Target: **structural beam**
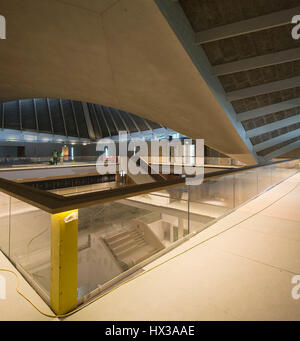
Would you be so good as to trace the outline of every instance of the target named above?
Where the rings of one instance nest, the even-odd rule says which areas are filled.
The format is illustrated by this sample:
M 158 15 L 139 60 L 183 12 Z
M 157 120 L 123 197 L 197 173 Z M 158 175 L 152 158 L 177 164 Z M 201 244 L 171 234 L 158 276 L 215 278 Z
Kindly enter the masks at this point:
M 115 128 L 117 132 L 118 135 L 120 132 L 119 126 L 117 124 L 114 118 L 112 113 L 112 109 L 109 107 L 107 107 L 107 109 L 110 113 L 111 115 L 111 119 Z
M 22 117 L 21 102 L 19 99 L 17 102 L 18 103 L 19 117 L 20 128 L 21 132 L 23 130 Z
M 300 86 L 300 76 L 296 76 L 298 77 L 294 77 L 283 80 L 268 83 L 243 89 L 237 90 L 230 92 L 227 93 L 227 100 L 231 102 L 234 101 L 242 99 L 256 96 L 288 89 Z
M 261 143 L 254 145 L 253 150 L 256 152 L 258 152 L 268 148 L 272 147 L 285 141 L 287 141 L 294 138 L 298 136 L 300 136 L 300 129 L 296 129 L 296 130 L 278 136 L 270 139 Z
M 300 48 L 295 48 L 287 50 L 255 57 L 241 60 L 234 62 L 217 65 L 212 67 L 212 73 L 217 76 L 223 76 L 221 75 L 231 74 L 244 71 L 265 67 L 285 63 L 294 61 L 300 59 Z
M 148 130 L 154 131 L 153 130 L 149 124 L 146 119 L 143 118 L 144 123 L 148 128 Z
M 272 152 L 268 154 L 263 157 L 265 160 L 269 160 L 278 157 L 283 154 L 287 153 L 300 147 L 300 141 L 296 141 L 296 142 L 291 143 L 283 147 Z
M 81 102 L 85 118 L 90 139 L 94 140 L 96 139 L 95 134 L 92 123 L 90 116 L 90 114 L 88 106 L 86 102 Z
M 271 105 L 266 106 L 256 109 L 244 112 L 237 114 L 237 120 L 239 121 L 243 121 L 259 117 L 278 112 L 291 109 L 300 106 L 300 98 L 296 98 L 291 100 L 290 100 Z
M 110 130 L 107 122 L 106 119 L 103 108 L 101 107 L 103 106 L 100 106 L 98 107 L 102 116 L 103 120 L 105 123 L 107 130 L 109 134 L 109 136 L 111 136 L 111 132 Z
M 100 138 L 103 138 L 104 137 L 103 134 L 101 126 L 99 122 L 98 117 L 96 111 L 95 105 L 93 104 L 92 103 L 92 108 L 95 120 L 97 124 L 99 132 L 101 136 Z
M 35 98 L 33 99 L 34 111 L 36 125 L 36 129 L 39 133 L 39 124 L 37 114 L 37 109 L 36 102 Z
M 0 113 L 2 109 L 2 119 L 0 123 L 1 125 L 1 129 L 4 129 L 4 103 L 1 103 L 0 106 Z
M 50 293 L 50 306 L 56 314 L 61 315 L 66 313 L 76 308 L 77 306 L 77 279 L 78 237 L 78 210 L 73 210 L 65 212 L 51 215 L 51 270 Z
M 294 8 L 281 11 L 273 12 L 273 13 L 238 22 L 231 24 L 221 26 L 207 30 L 196 33 L 196 44 L 202 44 L 246 34 L 254 32 L 268 29 L 289 24 L 291 21 L 292 17 L 299 13 L 300 13 L 300 6 Z
M 124 126 L 128 134 L 130 134 L 130 132 L 129 128 L 126 123 L 121 114 L 119 110 L 115 109 L 113 109 L 116 114 L 117 115 L 118 115 Z
M 51 131 L 53 135 L 54 133 L 54 129 L 52 117 L 51 108 L 50 103 L 48 98 L 45 100 L 47 101 L 47 105 L 49 116 L 50 123 L 51 127 Z
M 128 118 L 129 116 L 131 120 L 135 126 L 138 131 L 138 132 L 142 132 L 141 131 L 138 125 L 134 119 L 133 115 L 128 114 Z
M 67 130 L 65 118 L 63 106 L 62 101 L 62 99 L 59 99 L 59 103 L 61 111 L 61 113 L 63 121 L 64 128 L 65 132 L 65 136 L 68 136 L 68 132 Z
M 70 104 L 71 102 L 72 111 L 74 119 L 74 120 L 76 127 L 77 135 L 80 139 L 80 136 L 81 138 L 78 126 L 77 118 L 76 115 L 73 101 L 71 99 Z
M 264 125 L 260 127 L 256 128 L 246 131 L 246 133 L 247 137 L 251 138 L 252 137 L 257 136 L 285 127 L 295 124 L 300 122 L 300 115 L 297 115 L 281 120 L 268 124 Z

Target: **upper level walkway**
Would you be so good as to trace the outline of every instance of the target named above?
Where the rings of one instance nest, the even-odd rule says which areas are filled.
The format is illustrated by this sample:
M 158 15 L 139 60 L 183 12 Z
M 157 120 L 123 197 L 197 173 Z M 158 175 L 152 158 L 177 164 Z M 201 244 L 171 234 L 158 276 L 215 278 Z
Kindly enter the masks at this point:
M 292 277 L 300 272 L 300 212 L 299 208 L 300 190 L 300 172 L 245 204 L 180 246 L 145 267 L 142 275 L 124 284 L 65 320 L 69 321 L 96 320 L 300 320 L 300 301 L 292 299 Z M 7 280 L 7 300 L 0 300 L 0 320 L 51 320 L 38 312 L 15 291 L 16 282 L 14 276 L 8 273 L 1 273 Z M 22 278 L 20 290 L 44 311 L 50 313 L 49 309 L 29 285 Z M 0 253 L 0 268 L 13 268 L 5 257 Z M 157 267 L 162 262 L 166 262 Z

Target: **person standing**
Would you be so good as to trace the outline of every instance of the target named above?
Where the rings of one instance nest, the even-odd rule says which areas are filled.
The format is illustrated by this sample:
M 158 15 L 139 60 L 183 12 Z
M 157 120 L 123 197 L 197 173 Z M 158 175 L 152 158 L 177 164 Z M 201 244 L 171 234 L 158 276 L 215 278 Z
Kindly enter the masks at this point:
M 63 165 L 64 156 L 63 151 L 62 151 L 60 155 L 60 165 Z
M 54 150 L 52 154 L 53 156 L 53 160 L 55 165 L 57 165 L 58 161 L 58 155 L 57 150 Z

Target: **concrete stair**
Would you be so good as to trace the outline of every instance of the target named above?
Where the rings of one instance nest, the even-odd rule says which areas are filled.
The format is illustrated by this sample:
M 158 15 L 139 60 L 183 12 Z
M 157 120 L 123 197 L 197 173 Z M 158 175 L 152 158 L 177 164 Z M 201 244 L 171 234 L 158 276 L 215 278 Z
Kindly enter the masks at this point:
M 133 226 L 125 231 L 119 232 L 113 235 L 103 238 L 104 241 L 109 248 L 113 255 L 117 260 L 123 269 L 126 270 L 131 267 L 147 258 L 151 256 L 158 251 L 156 248 L 146 242 L 144 238 L 142 232 L 137 231 Z

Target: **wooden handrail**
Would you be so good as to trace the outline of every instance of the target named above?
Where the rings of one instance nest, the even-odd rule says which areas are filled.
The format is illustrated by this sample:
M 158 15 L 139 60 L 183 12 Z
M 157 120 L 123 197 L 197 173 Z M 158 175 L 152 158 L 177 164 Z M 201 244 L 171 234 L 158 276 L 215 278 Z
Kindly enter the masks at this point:
M 169 180 L 164 180 L 143 184 L 136 185 L 108 190 L 98 191 L 70 196 L 67 197 L 38 189 L 19 183 L 1 178 L 0 179 L 0 191 L 6 194 L 43 210 L 51 214 L 59 213 L 69 210 L 76 209 L 119 200 L 138 195 L 149 193 L 160 190 L 185 185 L 185 178 L 181 178 Z M 204 181 L 207 181 L 213 178 L 218 178 L 221 176 L 244 171 L 265 166 L 269 166 L 297 160 L 298 159 L 291 159 L 281 161 L 273 162 L 234 169 L 224 170 L 209 173 L 204 175 Z

